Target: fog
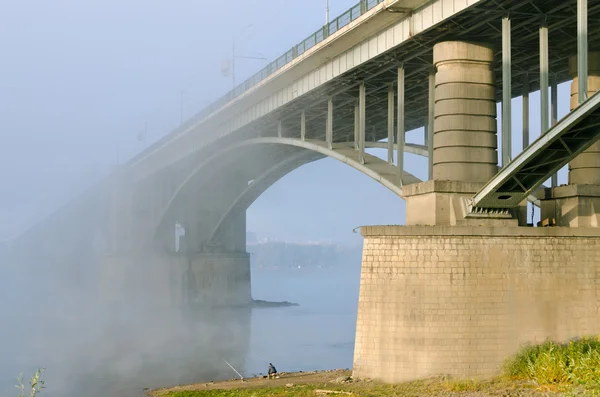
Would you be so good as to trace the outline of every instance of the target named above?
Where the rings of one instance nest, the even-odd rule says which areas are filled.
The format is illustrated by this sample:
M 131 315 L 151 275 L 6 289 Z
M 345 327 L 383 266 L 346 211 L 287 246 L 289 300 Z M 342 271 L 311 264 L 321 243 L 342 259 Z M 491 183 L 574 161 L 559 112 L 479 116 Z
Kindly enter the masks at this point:
M 0 282 L 0 395 L 11 395 L 19 372 L 27 379 L 37 368 L 46 367 L 44 396 L 142 395 L 142 387 L 155 387 L 235 376 L 222 359 L 246 374 L 253 315 L 249 308 L 219 309 L 172 307 L 165 302 L 163 268 L 140 259 L 117 264 L 118 272 L 105 270 L 110 259 L 90 249 L 78 226 L 47 222 L 48 217 L 135 155 L 231 88 L 231 80 L 220 75 L 221 62 L 230 56 L 234 41 L 237 54 L 272 60 L 322 25 L 325 15 L 324 2 L 230 1 L 225 8 L 222 2 L 88 1 L 59 1 L 50 3 L 37 0 L 3 4 L 0 14 L 0 45 L 3 49 L 0 83 Z M 294 173 L 263 196 L 249 212 L 248 229 L 257 231 L 259 236 L 292 240 L 324 240 L 355 244 L 360 239 L 350 231 L 361 223 L 360 216 L 349 221 L 335 201 L 354 189 L 355 174 L 328 160 Z M 315 189 L 334 199 L 319 211 L 290 211 L 308 179 Z M 265 60 L 237 59 L 236 78 L 238 83 L 264 66 Z M 255 335 L 266 337 L 276 323 L 264 310 Z M 255 291 L 255 298 L 286 299 L 285 290 L 273 297 L 263 279 L 262 289 Z M 331 16 L 353 5 L 354 1 L 330 0 Z M 76 216 L 92 223 L 102 215 L 83 211 Z M 397 198 L 379 187 L 382 200 L 393 204 Z M 330 216 L 317 231 L 313 226 L 324 213 Z M 303 364 L 314 369 L 334 360 Z M 286 225 L 276 219 L 293 214 L 294 218 Z M 333 176 L 339 177 L 337 191 L 329 186 Z M 257 369 L 269 358 L 261 350 Z M 355 297 L 347 304 L 351 314 L 355 311 Z M 352 279 L 357 293 L 358 275 L 354 271 Z M 376 185 L 361 175 L 358 182 Z M 269 283 L 280 284 L 282 279 L 270 278 Z M 366 200 L 369 196 L 361 193 L 357 200 Z M 146 139 L 137 139 L 143 130 Z
M 233 42 L 238 54 L 272 60 L 320 27 L 325 17 L 325 0 L 289 1 L 153 1 L 57 1 L 25 0 L 2 4 L 0 15 L 0 46 L 3 52 L 0 74 L 0 315 L 0 395 L 12 395 L 16 376 L 22 372 L 26 379 L 38 368 L 46 367 L 47 388 L 42 395 L 59 396 L 142 395 L 142 388 L 234 377 L 223 358 L 246 375 L 274 356 L 290 360 L 287 367 L 302 370 L 348 364 L 351 357 L 360 257 L 350 268 L 301 277 L 252 272 L 254 299 L 287 300 L 306 298 L 307 305 L 297 311 L 256 312 L 250 308 L 214 309 L 167 305 L 165 287 L 183 280 L 169 281 L 164 265 L 141 258 L 118 263 L 80 243 L 80 228 L 48 227 L 41 235 L 21 237 L 18 255 L 6 243 L 31 229 L 136 154 L 232 88 L 230 79 L 220 75 L 222 61 L 230 56 Z M 247 212 L 247 228 L 259 237 L 301 242 L 326 241 L 341 244 L 361 244 L 360 236 L 351 230 L 363 224 L 404 223 L 404 204 L 388 190 L 339 162 L 322 160 L 297 169 L 264 193 Z M 281 337 L 282 332 L 303 334 L 328 320 L 310 321 L 308 312 L 326 308 L 328 315 L 344 313 L 344 329 L 331 328 L 329 335 L 310 333 L 312 339 L 346 347 L 343 354 L 321 348 L 323 355 L 292 362 L 302 349 Z M 236 61 L 236 78 L 238 83 L 264 66 L 266 60 L 240 59 Z M 407 169 L 423 179 L 424 161 L 407 154 Z M 354 4 L 355 0 L 330 0 L 332 18 Z M 78 218 L 91 221 L 103 217 L 83 210 Z M 408 139 L 418 143 L 420 132 L 411 132 Z M 531 105 L 534 120 L 537 98 L 533 94 Z M 567 98 L 563 84 L 558 98 Z M 349 288 L 331 288 L 341 282 Z M 559 102 L 561 115 L 567 103 Z M 277 350 L 268 342 L 278 341 Z M 521 112 L 516 103 L 512 112 Z

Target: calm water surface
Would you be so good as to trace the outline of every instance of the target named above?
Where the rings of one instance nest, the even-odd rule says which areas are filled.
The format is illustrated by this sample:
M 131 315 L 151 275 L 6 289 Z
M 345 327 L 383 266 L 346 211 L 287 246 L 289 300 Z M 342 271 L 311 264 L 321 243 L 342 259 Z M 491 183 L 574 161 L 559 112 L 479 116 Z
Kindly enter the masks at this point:
M 110 329 L 100 326 L 102 314 L 77 310 L 79 302 L 68 300 L 50 305 L 42 301 L 32 310 L 30 304 L 25 311 L 19 310 L 19 292 L 3 289 L 0 336 L 0 396 L 16 396 L 15 378 L 21 371 L 28 377 L 38 365 L 48 367 L 45 376 L 47 387 L 43 394 L 50 397 L 111 396 L 133 397 L 142 396 L 144 387 L 156 387 L 193 382 L 232 378 L 236 375 L 220 358 L 225 358 L 247 377 L 265 372 L 269 362 L 274 363 L 279 371 L 292 371 L 339 368 L 351 368 L 352 364 L 359 284 L 360 266 L 333 269 L 252 269 L 253 298 L 263 300 L 296 302 L 301 306 L 291 307 L 254 309 L 229 315 L 237 320 L 221 319 L 219 313 L 207 314 L 198 324 L 181 329 L 178 317 L 163 321 L 144 321 L 141 314 L 130 311 L 110 314 Z M 212 332 L 206 332 L 206 325 L 227 324 Z

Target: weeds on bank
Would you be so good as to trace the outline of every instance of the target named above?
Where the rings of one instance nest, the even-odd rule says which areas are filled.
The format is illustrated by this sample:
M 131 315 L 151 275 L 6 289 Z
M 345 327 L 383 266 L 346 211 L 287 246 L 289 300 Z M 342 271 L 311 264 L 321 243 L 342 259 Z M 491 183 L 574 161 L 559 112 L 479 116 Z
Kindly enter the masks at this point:
M 32 377 L 29 382 L 29 387 L 26 387 L 23 382 L 22 374 L 17 378 L 18 384 L 16 387 L 19 391 L 18 397 L 35 397 L 39 393 L 44 386 L 44 381 L 40 378 L 45 369 L 41 369 L 36 371 Z
M 421 396 L 462 395 L 478 395 L 529 396 L 549 396 L 558 394 L 565 397 L 600 397 L 600 337 L 587 337 L 561 344 L 553 342 L 526 346 L 513 357 L 507 360 L 503 367 L 502 376 L 490 381 L 461 380 L 444 377 L 395 385 L 386 385 L 375 382 L 353 382 L 343 385 L 297 385 L 292 388 L 282 387 L 266 387 L 256 389 L 175 391 L 166 392 L 163 396 L 176 397 L 265 397 L 294 396 L 298 397 L 315 396 L 315 390 L 322 388 L 350 391 L 357 396 Z
M 512 379 L 531 380 L 540 385 L 571 386 L 586 386 L 594 389 L 600 387 L 600 337 L 590 337 L 575 340 L 562 344 L 549 341 L 539 345 L 526 346 L 515 356 L 507 361 L 504 367 L 504 373 Z

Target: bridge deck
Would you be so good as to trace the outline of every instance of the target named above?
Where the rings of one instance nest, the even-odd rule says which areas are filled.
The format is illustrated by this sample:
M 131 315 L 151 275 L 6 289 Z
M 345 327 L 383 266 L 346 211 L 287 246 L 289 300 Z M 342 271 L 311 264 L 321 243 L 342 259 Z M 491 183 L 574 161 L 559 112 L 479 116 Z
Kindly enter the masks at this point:
M 358 84 L 363 80 L 367 87 L 366 125 L 369 141 L 378 141 L 387 137 L 387 87 L 397 79 L 396 69 L 400 61 L 404 63 L 406 70 L 405 97 L 405 125 L 407 131 L 423 126 L 427 119 L 428 74 L 431 69 L 433 44 L 442 40 L 483 40 L 501 49 L 501 18 L 509 13 L 512 20 L 512 92 L 514 96 L 521 95 L 523 77 L 528 74 L 531 91 L 539 88 L 539 58 L 538 54 L 540 21 L 546 21 L 550 34 L 549 69 L 559 83 L 570 79 L 568 71 L 568 57 L 576 52 L 576 2 L 560 0 L 507 0 L 500 2 L 493 0 L 432 0 L 407 13 L 392 13 L 385 7 L 394 1 L 379 4 L 345 27 L 281 68 L 268 78 L 204 118 L 197 116 L 129 162 L 136 179 L 142 179 L 172 163 L 197 151 L 215 138 L 234 133 L 247 136 L 254 130 L 272 134 L 277 130 L 277 123 L 282 122 L 285 130 L 298 136 L 300 112 L 305 109 L 307 116 L 306 137 L 321 139 L 329 96 L 334 98 L 333 142 L 348 142 L 353 136 L 353 107 L 358 94 Z M 589 4 L 589 47 L 600 47 L 600 35 L 593 33 L 600 31 L 600 4 Z M 496 53 L 495 72 L 497 84 L 497 99 L 501 100 L 501 51 Z M 369 31 L 368 27 L 381 24 L 379 30 Z M 396 21 L 385 29 L 392 15 Z
M 505 208 L 516 207 L 531 193 L 545 181 L 583 151 L 588 148 L 600 138 L 600 92 L 598 92 L 570 113 L 545 134 L 541 136 L 505 167 L 476 194 L 473 199 L 473 207 L 480 208 Z

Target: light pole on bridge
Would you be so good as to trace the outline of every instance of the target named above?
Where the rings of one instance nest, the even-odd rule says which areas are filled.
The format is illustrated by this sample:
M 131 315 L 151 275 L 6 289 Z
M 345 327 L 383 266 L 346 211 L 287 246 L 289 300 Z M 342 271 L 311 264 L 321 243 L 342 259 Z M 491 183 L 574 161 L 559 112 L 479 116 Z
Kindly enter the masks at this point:
M 240 30 L 238 34 L 233 38 L 232 42 L 232 46 L 231 59 L 225 59 L 221 68 L 221 72 L 224 77 L 229 77 L 231 74 L 232 82 L 232 89 L 235 89 L 236 85 L 235 66 L 235 59 L 248 59 L 261 60 L 265 61 L 268 59 L 260 54 L 256 54 L 259 56 L 242 56 L 236 55 L 236 37 L 243 32 L 253 27 L 253 24 L 249 24 Z
M 147 141 L 147 122 L 145 122 L 144 125 L 144 129 L 139 132 L 137 137 L 138 141 L 144 142 L 143 143 L 144 149 L 146 149 Z
M 235 72 L 235 60 L 238 59 L 249 59 L 266 61 L 267 59 L 266 57 L 262 56 L 240 56 L 236 55 L 235 50 L 235 39 L 232 44 L 231 70 L 230 71 L 232 79 L 232 89 L 235 89 L 236 85 Z M 263 54 L 259 54 L 257 55 L 261 55 Z

